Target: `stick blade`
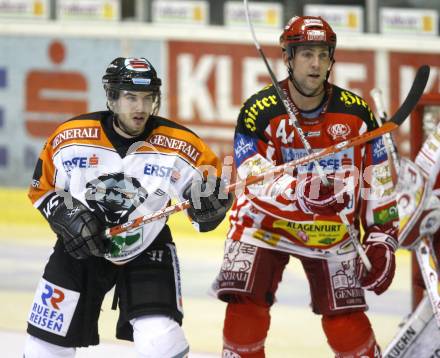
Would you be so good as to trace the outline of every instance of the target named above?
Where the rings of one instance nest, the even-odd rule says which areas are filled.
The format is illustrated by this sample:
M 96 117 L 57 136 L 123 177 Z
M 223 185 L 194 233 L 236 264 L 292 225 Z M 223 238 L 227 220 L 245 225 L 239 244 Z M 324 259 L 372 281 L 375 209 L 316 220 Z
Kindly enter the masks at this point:
M 390 120 L 399 126 L 401 125 L 414 109 L 421 97 L 428 81 L 430 71 L 430 67 L 427 65 L 422 65 L 418 70 L 415 77 L 414 81 L 408 94 L 406 98 L 400 107 Z

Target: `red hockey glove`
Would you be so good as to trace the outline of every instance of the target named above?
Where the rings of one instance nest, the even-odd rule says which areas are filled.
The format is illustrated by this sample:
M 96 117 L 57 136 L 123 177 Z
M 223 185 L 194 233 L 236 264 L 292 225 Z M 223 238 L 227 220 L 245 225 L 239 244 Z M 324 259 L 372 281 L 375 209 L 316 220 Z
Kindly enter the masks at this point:
M 372 265 L 371 271 L 367 271 L 360 257 L 357 258 L 356 265 L 356 275 L 360 283 L 363 288 L 375 292 L 378 296 L 385 291 L 391 285 L 395 271 L 395 257 L 394 253 L 397 248 L 397 243 L 395 239 L 383 233 L 375 232 L 371 232 L 368 236 L 364 243 L 365 252 Z
M 345 190 L 345 186 L 342 180 L 330 176 L 326 176 L 329 182 L 328 186 L 324 185 L 319 177 L 308 178 L 301 182 L 297 187 L 298 201 L 304 212 L 308 213 L 312 213 L 324 216 L 331 216 L 335 215 L 344 209 L 348 205 L 350 198 L 349 194 Z

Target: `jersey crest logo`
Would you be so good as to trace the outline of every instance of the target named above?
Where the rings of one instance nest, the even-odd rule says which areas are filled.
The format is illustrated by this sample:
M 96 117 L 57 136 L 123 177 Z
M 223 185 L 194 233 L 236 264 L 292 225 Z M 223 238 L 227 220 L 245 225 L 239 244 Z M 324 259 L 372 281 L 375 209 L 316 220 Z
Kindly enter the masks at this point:
M 122 173 L 114 173 L 103 175 L 91 181 L 86 184 L 86 192 L 85 197 L 88 205 L 104 223 L 119 224 L 126 222 L 130 214 L 138 207 L 144 203 L 148 196 L 147 190 L 142 187 L 140 183 L 136 178 L 125 175 Z
M 331 139 L 335 140 L 340 138 L 344 139 L 347 139 L 347 137 L 351 132 L 351 130 L 349 126 L 345 124 L 341 123 L 330 125 L 327 129 L 328 134 L 333 138 Z

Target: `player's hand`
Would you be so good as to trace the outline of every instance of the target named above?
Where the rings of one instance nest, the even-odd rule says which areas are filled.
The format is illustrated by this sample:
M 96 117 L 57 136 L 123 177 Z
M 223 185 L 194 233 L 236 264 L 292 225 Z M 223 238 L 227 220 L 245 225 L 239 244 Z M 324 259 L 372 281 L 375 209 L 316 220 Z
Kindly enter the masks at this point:
M 377 232 L 371 232 L 368 236 L 364 243 L 365 252 L 372 265 L 372 269 L 368 272 L 359 256 L 356 260 L 356 276 L 362 287 L 368 290 L 373 291 L 378 295 L 384 292 L 391 285 L 395 272 L 395 255 L 394 253 L 397 247 L 397 244 L 393 238 L 385 234 Z
M 186 210 L 191 219 L 199 225 L 199 231 L 203 232 L 210 231 L 216 228 L 221 222 L 230 208 L 233 202 L 233 197 L 232 193 L 225 194 L 221 191 L 222 187 L 221 179 L 214 176 L 208 176 L 207 180 L 196 179 L 191 182 L 184 191 L 183 196 L 185 199 L 190 201 L 191 206 Z
M 297 195 L 300 206 L 304 212 L 325 216 L 331 216 L 336 215 L 346 207 L 350 200 L 350 196 L 345 189 L 343 181 L 332 176 L 327 176 L 327 179 L 330 185 L 324 185 L 319 176 L 316 176 L 311 178 L 309 177 L 297 184 Z
M 48 219 L 51 227 L 55 233 L 62 237 L 67 254 L 68 253 L 76 259 L 84 259 L 90 256 L 103 256 L 110 251 L 111 241 L 104 237 L 104 227 L 100 220 L 83 204 L 78 200 L 72 197 L 68 199 L 60 197 L 59 202 L 53 213 Z M 69 204 L 70 199 L 72 200 Z

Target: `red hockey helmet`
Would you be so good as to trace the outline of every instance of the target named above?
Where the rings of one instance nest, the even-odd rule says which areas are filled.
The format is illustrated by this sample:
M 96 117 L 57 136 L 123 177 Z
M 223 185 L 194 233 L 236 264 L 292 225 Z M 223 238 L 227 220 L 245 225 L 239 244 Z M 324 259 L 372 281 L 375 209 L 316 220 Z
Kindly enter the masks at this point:
M 285 27 L 283 32 L 280 37 L 280 43 L 283 49 L 287 51 L 288 56 L 292 57 L 294 53 L 293 51 L 294 47 L 304 45 L 325 45 L 329 46 L 330 58 L 333 59 L 334 53 L 336 47 L 337 37 L 331 27 L 322 17 L 310 16 L 295 17 L 291 18 Z

